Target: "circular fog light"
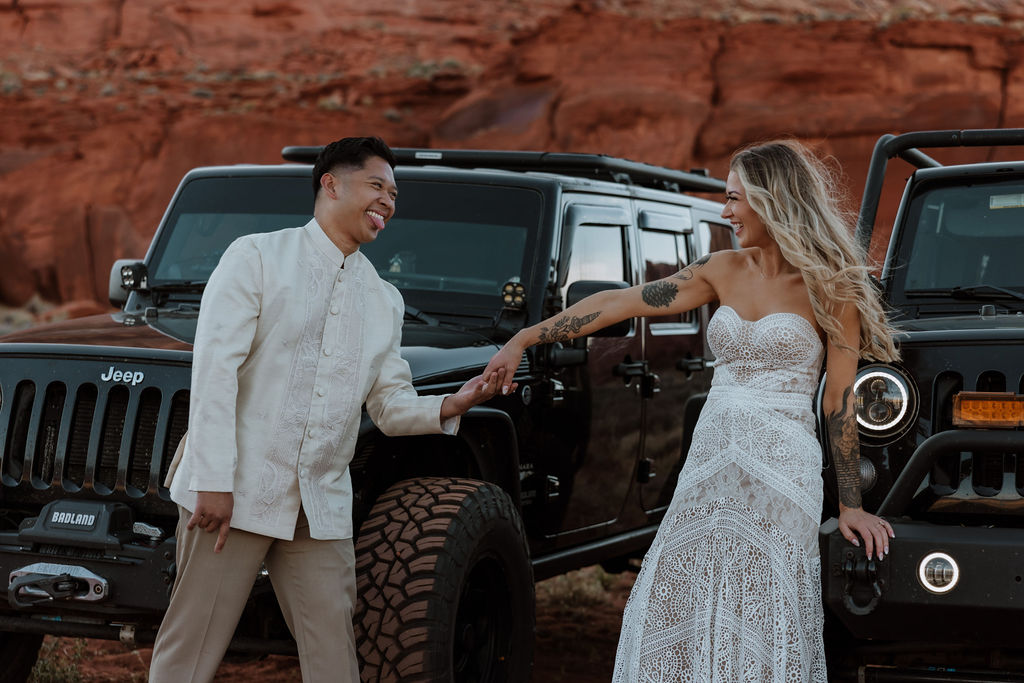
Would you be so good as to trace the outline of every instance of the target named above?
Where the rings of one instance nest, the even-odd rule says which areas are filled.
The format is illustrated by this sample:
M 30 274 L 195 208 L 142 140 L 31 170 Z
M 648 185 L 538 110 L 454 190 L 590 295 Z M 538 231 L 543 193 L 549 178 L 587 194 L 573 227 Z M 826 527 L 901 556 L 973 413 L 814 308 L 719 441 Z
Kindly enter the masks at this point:
M 940 552 L 933 552 L 922 559 L 919 564 L 918 571 L 918 578 L 924 588 L 935 594 L 945 594 L 954 588 L 958 582 L 960 575 L 960 570 L 958 564 L 950 555 Z

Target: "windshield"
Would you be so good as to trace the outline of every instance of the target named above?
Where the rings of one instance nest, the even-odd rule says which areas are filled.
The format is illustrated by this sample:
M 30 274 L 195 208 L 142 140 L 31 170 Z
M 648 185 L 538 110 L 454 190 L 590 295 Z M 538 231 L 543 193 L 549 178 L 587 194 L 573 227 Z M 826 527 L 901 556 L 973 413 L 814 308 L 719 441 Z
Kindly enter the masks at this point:
M 528 265 L 523 262 L 528 243 L 536 233 L 541 214 L 541 195 L 528 189 L 422 181 L 399 182 L 399 195 L 396 214 L 375 241 L 362 246 L 361 250 L 373 262 L 381 276 L 401 289 L 451 292 L 486 295 L 498 303 L 502 285 L 514 277 L 522 277 Z
M 245 176 L 239 177 L 197 178 L 185 185 L 175 203 L 149 266 L 151 287 L 188 282 L 206 282 L 228 245 L 242 235 L 272 231 L 305 225 L 312 217 L 312 191 L 309 178 L 304 176 L 284 177 Z
M 993 287 L 1024 291 L 1024 269 L 1021 264 L 1024 253 L 1024 180 L 978 182 L 970 185 L 936 186 L 914 198 L 902 240 L 911 240 L 901 248 L 901 253 L 909 254 L 904 267 L 893 272 L 897 280 L 902 279 L 904 291 L 924 294 L 957 288 L 977 288 L 985 295 L 993 295 Z
M 398 179 L 397 213 L 375 241 L 360 247 L 382 277 L 412 295 L 417 306 L 436 311 L 440 292 L 483 297 L 476 305 L 498 309 L 501 285 L 515 277 L 523 278 L 533 264 L 525 262 L 541 219 L 543 197 L 533 189 Z M 174 207 L 150 263 L 150 284 L 154 287 L 206 281 L 228 245 L 241 235 L 304 225 L 311 218 L 312 196 L 309 176 L 195 178 L 184 187 Z

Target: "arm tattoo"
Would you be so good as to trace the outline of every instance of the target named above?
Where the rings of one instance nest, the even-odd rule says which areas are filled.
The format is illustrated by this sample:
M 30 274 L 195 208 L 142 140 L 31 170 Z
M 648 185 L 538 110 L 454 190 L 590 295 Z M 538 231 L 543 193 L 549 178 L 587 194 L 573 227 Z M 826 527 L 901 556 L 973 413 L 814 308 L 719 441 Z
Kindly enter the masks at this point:
M 673 278 L 685 281 L 691 280 L 694 276 L 694 273 L 692 269 L 698 268 L 706 264 L 711 259 L 711 254 L 707 254 L 696 261 L 694 263 L 687 266 L 672 276 Z
M 825 419 L 833 462 L 836 474 L 840 502 L 848 508 L 859 508 L 861 504 L 861 484 L 859 444 L 855 417 L 852 411 L 852 388 L 847 386 L 842 398 L 841 406 L 827 415 Z
M 650 306 L 655 307 L 668 307 L 675 300 L 678 289 L 676 285 L 671 282 L 660 281 L 645 285 L 641 291 L 643 301 Z
M 578 335 L 583 326 L 598 318 L 602 312 L 598 311 L 581 317 L 571 316 L 573 317 L 564 316 L 555 321 L 550 327 L 541 327 L 538 339 L 538 343 L 547 343 L 559 341 L 566 341 Z

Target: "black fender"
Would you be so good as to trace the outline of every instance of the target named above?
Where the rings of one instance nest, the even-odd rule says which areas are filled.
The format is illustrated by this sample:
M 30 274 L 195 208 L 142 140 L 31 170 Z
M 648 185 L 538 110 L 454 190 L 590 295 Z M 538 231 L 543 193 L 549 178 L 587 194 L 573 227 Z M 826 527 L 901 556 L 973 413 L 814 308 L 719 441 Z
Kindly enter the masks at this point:
M 517 433 L 512 419 L 505 411 L 483 406 L 473 406 L 461 419 L 458 433 L 451 437 L 440 437 L 459 439 L 463 444 L 471 459 L 469 470 L 464 472 L 440 472 L 428 473 L 434 476 L 451 476 L 474 477 L 498 485 L 510 496 L 517 506 L 521 506 L 521 491 L 519 473 L 519 453 Z M 373 444 L 379 439 L 387 439 L 364 411 L 360 424 L 355 453 L 350 466 L 353 476 L 357 476 L 374 468 L 375 448 Z M 408 436 L 399 439 L 416 439 L 416 436 Z M 377 485 L 394 483 L 376 481 Z
M 518 507 L 521 503 L 521 495 L 519 471 L 519 455 L 518 440 L 514 424 L 508 413 L 498 409 L 481 406 L 474 406 L 462 417 L 458 436 L 467 442 L 482 480 L 494 483 L 506 491 Z

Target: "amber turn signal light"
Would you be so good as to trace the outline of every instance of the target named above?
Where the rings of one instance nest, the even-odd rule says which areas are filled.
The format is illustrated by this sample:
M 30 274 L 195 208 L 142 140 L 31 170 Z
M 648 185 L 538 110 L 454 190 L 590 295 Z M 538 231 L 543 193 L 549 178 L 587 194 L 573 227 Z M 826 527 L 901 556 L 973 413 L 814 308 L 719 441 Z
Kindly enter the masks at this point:
M 961 392 L 954 396 L 953 405 L 953 422 L 955 426 L 970 427 L 996 427 L 1011 428 L 1024 426 L 1024 396 L 1006 392 Z

